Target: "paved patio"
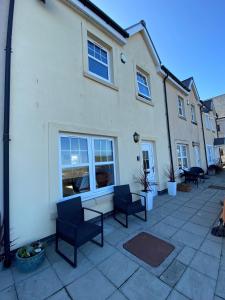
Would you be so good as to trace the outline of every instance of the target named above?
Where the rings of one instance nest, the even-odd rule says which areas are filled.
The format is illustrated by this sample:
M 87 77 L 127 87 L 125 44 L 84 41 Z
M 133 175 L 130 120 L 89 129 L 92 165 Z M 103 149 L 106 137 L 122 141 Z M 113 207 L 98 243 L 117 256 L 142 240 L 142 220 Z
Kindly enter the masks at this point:
M 225 191 L 206 188 L 210 183 L 225 185 L 225 173 L 214 177 L 199 185 L 198 190 L 194 185 L 191 193 L 179 193 L 175 198 L 164 195 L 155 198 L 154 208 L 149 214 L 147 224 L 131 216 L 128 230 L 123 228 L 111 218 L 105 219 L 105 245 L 103 249 L 91 243 L 87 244 L 80 248 L 78 256 L 78 267 L 74 269 L 58 256 L 54 250 L 54 245 L 48 245 L 45 262 L 37 271 L 27 274 L 19 273 L 14 266 L 10 269 L 0 271 L 0 300 L 30 300 L 34 299 L 65 300 L 71 299 L 78 300 L 104 299 L 119 300 L 125 299 L 156 300 L 160 299 L 179 300 L 191 299 L 202 300 L 217 300 L 225 299 L 225 239 L 214 237 L 210 234 L 210 229 L 217 219 L 220 208 L 219 201 L 225 197 Z M 149 232 L 173 244 L 176 248 L 167 259 L 157 268 L 153 268 L 136 258 L 123 249 L 122 244 L 140 231 Z M 62 247 L 72 256 L 71 247 L 62 243 Z

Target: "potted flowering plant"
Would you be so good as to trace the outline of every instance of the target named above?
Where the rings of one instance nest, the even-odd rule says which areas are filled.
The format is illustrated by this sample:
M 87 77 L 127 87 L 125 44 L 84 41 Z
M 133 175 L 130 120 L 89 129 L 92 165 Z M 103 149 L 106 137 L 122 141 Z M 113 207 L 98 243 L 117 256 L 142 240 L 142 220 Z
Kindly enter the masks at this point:
M 140 172 L 139 176 L 137 176 L 137 184 L 138 182 L 141 186 L 142 184 L 143 189 L 142 189 L 140 194 L 146 197 L 146 202 L 147 210 L 151 210 L 153 207 L 153 199 L 154 195 L 153 191 L 151 187 L 152 183 L 148 180 L 148 176 L 149 172 L 148 171 L 144 169 L 144 170 Z M 145 198 L 141 197 L 142 204 L 144 205 L 144 199 Z
M 177 189 L 176 176 L 175 172 L 173 172 L 172 166 L 170 166 L 166 169 L 165 174 L 168 179 L 167 185 L 168 193 L 171 196 L 176 196 Z
M 28 245 L 22 247 L 17 250 L 16 255 L 16 264 L 18 269 L 23 272 L 28 272 L 33 271 L 44 261 L 46 244 L 41 242 L 35 242 Z

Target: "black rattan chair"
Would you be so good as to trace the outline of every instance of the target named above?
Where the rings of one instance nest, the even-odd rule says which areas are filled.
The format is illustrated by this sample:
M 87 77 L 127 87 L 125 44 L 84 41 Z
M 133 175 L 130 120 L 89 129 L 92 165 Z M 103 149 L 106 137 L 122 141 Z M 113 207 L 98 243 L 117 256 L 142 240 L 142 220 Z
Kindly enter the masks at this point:
M 185 178 L 185 183 L 189 183 L 192 182 L 197 185 L 198 188 L 198 183 L 199 175 L 195 173 L 193 173 L 189 171 L 182 169 L 183 173 L 184 174 L 180 174 L 182 175 L 180 176 Z
M 206 178 L 207 180 L 207 177 L 205 177 L 205 173 L 203 169 L 199 167 L 191 167 L 190 170 L 191 173 L 198 175 L 199 179 L 203 181 L 203 183 Z
M 79 247 L 88 241 L 92 241 L 102 247 L 104 243 L 103 240 L 103 213 L 89 208 L 82 207 L 81 200 L 80 196 L 72 199 L 57 203 L 57 207 L 58 217 L 56 220 L 56 252 L 66 260 L 70 264 L 74 267 L 78 266 L 77 265 L 77 248 Z M 59 238 L 65 241 L 74 247 L 74 260 L 73 262 L 59 250 L 58 244 Z M 88 210 L 96 213 L 100 215 L 101 219 L 101 225 L 98 225 L 90 221 L 84 221 L 84 210 Z M 101 233 L 101 242 L 98 242 L 92 239 L 95 237 Z
M 115 186 L 114 189 L 114 193 L 113 202 L 114 206 L 113 215 L 114 219 L 122 225 L 127 228 L 128 226 L 128 217 L 129 215 L 133 215 L 140 219 L 147 222 L 146 200 L 146 197 L 135 193 L 131 193 L 129 185 L 121 185 L 119 186 Z M 126 219 L 126 223 L 125 224 L 115 216 L 118 212 L 119 213 L 125 214 Z M 144 198 L 144 204 L 143 206 L 140 199 L 133 202 L 132 195 L 136 195 Z M 144 218 L 141 217 L 136 214 L 141 212 L 144 212 Z

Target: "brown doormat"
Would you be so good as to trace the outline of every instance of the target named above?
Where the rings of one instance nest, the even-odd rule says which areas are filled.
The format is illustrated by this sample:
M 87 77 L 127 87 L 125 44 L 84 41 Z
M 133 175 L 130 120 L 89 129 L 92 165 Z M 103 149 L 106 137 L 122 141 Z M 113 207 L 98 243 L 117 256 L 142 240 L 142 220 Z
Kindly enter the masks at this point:
M 209 185 L 208 188 L 221 190 L 225 190 L 225 187 L 223 186 L 213 185 Z
M 122 247 L 146 263 L 154 267 L 156 267 L 160 265 L 170 254 L 175 248 L 174 246 L 152 235 L 145 232 L 142 232 L 137 235 L 128 241 Z

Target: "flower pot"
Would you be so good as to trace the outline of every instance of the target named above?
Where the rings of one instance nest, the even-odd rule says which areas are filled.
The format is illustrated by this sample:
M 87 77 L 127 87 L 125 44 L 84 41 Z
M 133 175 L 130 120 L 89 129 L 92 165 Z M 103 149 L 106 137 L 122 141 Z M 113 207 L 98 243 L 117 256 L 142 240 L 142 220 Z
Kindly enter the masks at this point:
M 177 183 L 174 181 L 175 182 L 169 181 L 167 182 L 168 194 L 171 196 L 176 196 L 177 187 Z
M 153 201 L 154 195 L 153 191 L 149 191 L 147 192 L 141 191 L 141 193 L 140 194 L 146 197 L 146 207 L 148 211 L 152 209 L 153 207 Z M 144 199 L 142 196 L 141 199 L 142 205 L 144 205 Z
M 18 269 L 22 272 L 31 272 L 38 268 L 43 261 L 44 261 L 45 257 L 45 249 L 42 249 L 41 252 L 40 252 L 33 256 L 27 258 L 23 258 L 18 255 L 18 251 L 17 250 L 16 257 L 16 265 Z

